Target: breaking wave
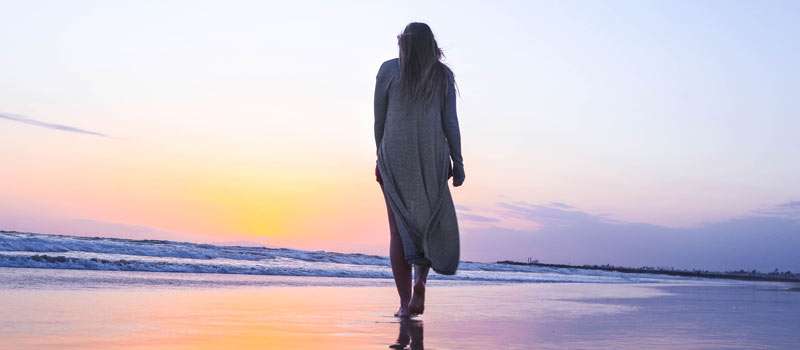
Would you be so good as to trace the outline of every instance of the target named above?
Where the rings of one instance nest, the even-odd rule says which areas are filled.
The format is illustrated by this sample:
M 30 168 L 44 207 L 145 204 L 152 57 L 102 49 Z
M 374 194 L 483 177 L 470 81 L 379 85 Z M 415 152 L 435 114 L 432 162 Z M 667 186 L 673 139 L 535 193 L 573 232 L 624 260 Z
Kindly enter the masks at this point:
M 372 278 L 392 278 L 388 257 L 371 255 L 261 247 L 228 246 L 159 240 L 138 240 L 96 237 L 85 237 L 0 231 L 0 267 L 117 271 L 129 271 L 258 275 Z M 626 283 L 649 282 L 671 279 L 667 277 L 588 270 L 471 262 L 461 262 L 458 273 L 452 276 L 431 274 L 431 279 L 496 282 L 583 282 Z

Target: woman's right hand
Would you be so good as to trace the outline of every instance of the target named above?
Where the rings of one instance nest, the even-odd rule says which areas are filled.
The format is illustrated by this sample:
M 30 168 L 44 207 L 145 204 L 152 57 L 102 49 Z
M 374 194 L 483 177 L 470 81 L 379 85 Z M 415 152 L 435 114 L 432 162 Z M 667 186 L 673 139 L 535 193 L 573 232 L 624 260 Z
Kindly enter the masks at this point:
M 462 163 L 454 163 L 453 166 L 452 170 L 453 174 L 453 185 L 454 187 L 458 187 L 462 185 L 465 179 L 465 175 L 464 168 Z
M 379 169 L 377 163 L 375 167 L 375 172 L 376 180 L 378 183 L 382 185 L 382 178 L 381 178 Z

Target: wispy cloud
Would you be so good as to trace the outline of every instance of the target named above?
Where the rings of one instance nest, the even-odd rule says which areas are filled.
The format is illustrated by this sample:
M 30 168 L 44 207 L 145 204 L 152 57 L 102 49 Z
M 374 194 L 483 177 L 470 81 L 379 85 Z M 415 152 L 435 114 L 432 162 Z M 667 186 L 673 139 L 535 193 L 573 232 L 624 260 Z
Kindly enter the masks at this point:
M 24 116 L 15 114 L 4 113 L 0 113 L 0 119 L 4 119 L 21 123 L 39 127 L 68 132 L 90 135 L 102 137 L 109 137 L 108 135 L 99 132 L 88 130 L 66 125 L 45 122 Z
M 572 209 L 573 207 L 567 204 L 560 202 L 550 202 L 550 206 L 563 209 Z
M 501 220 L 499 219 L 494 217 L 484 216 L 482 215 L 470 214 L 463 213 L 459 215 L 459 218 L 463 220 L 479 222 L 497 222 Z
M 463 255 L 479 260 L 524 259 L 529 256 L 549 262 L 632 265 L 671 266 L 686 268 L 706 268 L 716 270 L 759 269 L 769 271 L 775 268 L 800 271 L 800 262 L 797 258 L 797 252 L 800 248 L 800 201 L 787 202 L 728 219 L 691 227 L 669 227 L 644 223 L 629 222 L 587 212 L 562 203 L 537 204 L 520 201 L 495 203 L 491 208 L 475 208 L 471 215 L 480 216 L 480 225 L 464 226 Z M 535 223 L 535 228 L 519 228 L 504 224 L 510 220 Z M 461 214 L 461 219 L 468 223 L 475 221 L 473 217 L 464 218 Z M 487 242 L 492 242 L 492 249 L 486 249 Z
M 796 220 L 800 221 L 800 201 L 789 201 L 770 208 L 765 208 L 758 210 L 754 211 L 754 214 L 769 217 L 779 217 Z

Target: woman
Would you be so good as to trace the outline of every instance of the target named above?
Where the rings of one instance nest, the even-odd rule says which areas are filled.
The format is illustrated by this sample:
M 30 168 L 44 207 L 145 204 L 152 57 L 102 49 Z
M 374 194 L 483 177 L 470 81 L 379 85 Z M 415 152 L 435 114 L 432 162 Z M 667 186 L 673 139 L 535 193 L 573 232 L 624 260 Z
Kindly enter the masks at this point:
M 377 74 L 374 99 L 375 135 L 377 150 L 376 180 L 380 183 L 386 204 L 390 223 L 390 257 L 393 274 L 400 300 L 400 306 L 395 316 L 406 317 L 423 313 L 426 281 L 429 269 L 441 274 L 451 275 L 456 273 L 459 261 L 459 232 L 455 210 L 447 180 L 452 176 L 454 188 L 460 186 L 465 178 L 460 146 L 460 135 L 456 111 L 456 100 L 454 74 L 441 60 L 442 54 L 428 25 L 417 22 L 408 24 L 398 37 L 399 57 L 383 62 Z M 414 273 L 412 289 L 412 265 Z

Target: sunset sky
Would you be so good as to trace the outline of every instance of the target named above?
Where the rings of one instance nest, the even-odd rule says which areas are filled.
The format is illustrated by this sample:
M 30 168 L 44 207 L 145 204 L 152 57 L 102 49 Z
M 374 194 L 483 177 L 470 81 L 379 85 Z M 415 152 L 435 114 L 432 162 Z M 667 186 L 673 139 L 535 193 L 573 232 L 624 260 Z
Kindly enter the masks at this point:
M 452 189 L 460 220 L 463 259 L 488 261 L 532 257 L 554 262 L 654 265 L 724 269 L 800 269 L 800 107 L 800 6 L 797 2 L 673 1 L 503 1 L 493 2 L 441 1 L 253 2 L 151 1 L 29 1 L 5 3 L 0 19 L 0 143 L 0 229 L 56 233 L 231 243 L 249 242 L 271 246 L 387 254 L 389 233 L 384 202 L 374 176 L 372 95 L 378 66 L 397 55 L 396 36 L 409 21 L 424 21 L 432 27 L 460 86 L 458 105 L 466 176 L 465 186 Z

